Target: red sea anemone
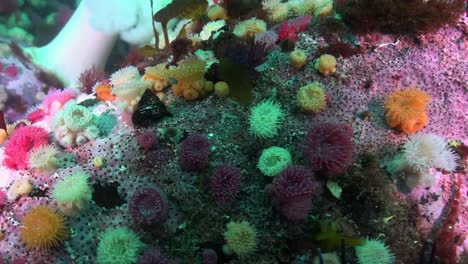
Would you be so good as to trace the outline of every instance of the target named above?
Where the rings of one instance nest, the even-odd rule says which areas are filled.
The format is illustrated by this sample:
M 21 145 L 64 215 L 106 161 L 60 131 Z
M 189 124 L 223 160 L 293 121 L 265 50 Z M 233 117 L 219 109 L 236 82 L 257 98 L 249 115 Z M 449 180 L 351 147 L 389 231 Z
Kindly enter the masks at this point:
M 8 168 L 18 170 L 23 170 L 28 168 L 28 156 L 31 150 L 37 147 L 49 144 L 49 133 L 44 129 L 40 127 L 30 126 L 24 126 L 17 129 L 13 134 L 8 142 L 5 147 L 5 156 L 4 163 Z
M 312 196 L 320 191 L 319 186 L 313 179 L 314 179 L 312 172 L 304 166 L 290 166 L 284 170 L 281 174 L 276 177 L 271 184 L 267 185 L 266 189 L 272 203 L 280 213 L 290 220 L 294 221 L 299 220 L 303 220 L 308 216 L 312 201 Z
M 155 134 L 154 133 L 149 131 L 149 132 L 142 133 L 142 134 L 138 136 L 138 140 L 140 145 L 143 149 L 147 151 L 153 149 L 155 145 L 156 145 L 158 140 Z
M 233 166 L 224 165 L 217 167 L 210 179 L 210 186 L 212 194 L 217 204 L 224 204 L 233 202 L 237 196 L 239 192 L 240 184 L 240 169 Z
M 135 222 L 140 225 L 147 226 L 151 226 L 159 223 L 163 223 L 167 219 L 168 207 L 168 203 L 167 199 L 165 195 L 159 188 L 154 187 L 152 188 L 144 188 L 139 190 L 133 194 L 129 201 L 128 205 L 130 214 Z
M 207 138 L 201 135 L 192 135 L 188 137 L 181 143 L 179 155 L 180 160 L 180 164 L 183 169 L 187 171 L 200 171 L 205 168 L 208 164 L 208 158 L 210 151 L 210 144 Z
M 351 126 L 347 124 L 322 123 L 314 126 L 309 129 L 304 146 L 304 157 L 314 171 L 319 171 L 328 176 L 334 176 L 345 172 L 352 162 L 353 148 L 353 143 L 352 139 L 353 133 Z

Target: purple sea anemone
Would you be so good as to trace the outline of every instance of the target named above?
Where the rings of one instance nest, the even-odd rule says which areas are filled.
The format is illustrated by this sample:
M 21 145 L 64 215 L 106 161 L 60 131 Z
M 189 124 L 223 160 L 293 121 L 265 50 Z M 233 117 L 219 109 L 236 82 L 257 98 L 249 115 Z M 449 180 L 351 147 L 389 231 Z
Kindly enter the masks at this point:
M 304 149 L 304 157 L 314 171 L 319 171 L 328 176 L 334 176 L 345 172 L 352 162 L 353 148 L 353 143 L 352 139 L 353 133 L 351 126 L 347 124 L 322 123 L 314 126 L 309 129 L 305 142 Z
M 233 202 L 237 196 L 239 191 L 240 185 L 240 169 L 233 166 L 224 165 L 216 168 L 216 169 L 210 179 L 210 186 L 212 194 L 217 204 L 227 204 Z
M 144 254 L 140 257 L 137 263 L 138 264 L 176 264 L 177 262 L 173 260 L 172 260 L 165 256 L 161 254 L 161 252 L 159 248 L 152 247 L 145 250 Z
M 128 205 L 130 214 L 133 219 L 137 224 L 145 226 L 149 226 L 164 222 L 167 218 L 168 207 L 168 203 L 167 199 L 165 195 L 159 188 L 154 187 L 152 188 L 144 188 L 139 190 L 133 194 L 129 201 L 129 205 Z
M 208 164 L 208 158 L 210 150 L 210 144 L 208 140 L 205 136 L 199 135 L 192 135 L 188 137 L 181 143 L 179 155 L 180 161 L 180 165 L 184 170 L 189 171 L 200 171 L 205 168 Z
M 312 180 L 314 179 L 312 172 L 308 168 L 301 166 L 290 166 L 284 170 L 281 174 L 276 177 L 271 184 L 267 185 L 266 190 L 274 206 L 287 218 L 292 221 L 303 220 L 307 217 L 312 201 L 312 196 L 320 191 L 318 183 Z
M 139 143 L 142 148 L 147 151 L 153 149 L 157 142 L 158 141 L 156 136 L 153 132 L 149 131 L 148 132 L 142 133 L 138 138 Z

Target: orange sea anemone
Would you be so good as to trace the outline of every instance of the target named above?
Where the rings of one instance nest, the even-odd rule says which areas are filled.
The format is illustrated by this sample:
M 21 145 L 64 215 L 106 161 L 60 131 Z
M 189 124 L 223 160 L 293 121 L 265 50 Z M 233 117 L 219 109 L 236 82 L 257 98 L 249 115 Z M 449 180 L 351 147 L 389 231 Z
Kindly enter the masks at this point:
M 390 127 L 408 134 L 412 134 L 422 129 L 427 124 L 428 120 L 426 112 L 426 103 L 430 100 L 430 96 L 423 91 L 412 88 L 408 89 L 396 91 L 387 97 L 385 103 L 387 122 Z
M 110 92 L 112 92 L 112 88 L 109 84 L 101 83 L 95 87 L 96 96 L 98 100 L 103 101 L 112 101 L 114 100 L 116 96 L 115 95 Z
M 20 239 L 30 248 L 42 248 L 46 249 L 56 247 L 59 243 L 67 238 L 69 234 L 65 218 L 47 206 L 39 206 L 32 209 L 25 215 L 20 232 Z

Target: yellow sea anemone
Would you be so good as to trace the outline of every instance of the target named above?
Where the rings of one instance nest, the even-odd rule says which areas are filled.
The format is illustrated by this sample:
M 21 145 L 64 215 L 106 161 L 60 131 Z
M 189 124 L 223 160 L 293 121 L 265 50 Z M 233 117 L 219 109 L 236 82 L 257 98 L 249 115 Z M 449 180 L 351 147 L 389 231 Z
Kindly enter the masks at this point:
M 260 19 L 254 17 L 247 20 L 237 23 L 233 31 L 233 34 L 241 38 L 250 38 L 254 37 L 256 33 L 266 32 L 267 28 L 266 22 Z
M 63 216 L 57 213 L 47 206 L 39 206 L 30 210 L 25 216 L 22 222 L 22 226 L 20 230 L 20 239 L 30 248 L 42 248 L 46 249 L 56 247 L 59 243 L 67 238 L 69 233 L 66 225 L 66 221 Z
M 312 83 L 307 85 L 301 88 L 300 89 L 297 94 L 297 105 L 301 111 L 316 113 L 323 111 L 326 107 L 327 104 L 326 99 L 326 94 L 321 83 L 317 82 Z
M 231 222 L 227 224 L 227 230 L 224 234 L 225 239 L 226 243 L 225 247 L 223 248 L 226 253 L 230 253 L 232 252 L 240 256 L 246 255 L 255 251 L 258 243 L 257 238 L 257 234 L 255 229 L 250 223 L 246 221 L 239 222 Z
M 335 73 L 337 68 L 337 63 L 336 58 L 332 55 L 328 54 L 324 54 L 318 59 L 317 60 L 315 64 L 315 68 L 322 74 L 326 76 L 327 76 L 331 75 Z

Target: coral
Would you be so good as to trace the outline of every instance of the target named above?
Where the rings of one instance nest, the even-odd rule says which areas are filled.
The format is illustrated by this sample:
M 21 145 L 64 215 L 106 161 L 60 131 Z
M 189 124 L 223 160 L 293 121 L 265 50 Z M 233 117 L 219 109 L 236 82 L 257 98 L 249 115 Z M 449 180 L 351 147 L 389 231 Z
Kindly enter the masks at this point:
M 443 169 L 447 171 L 452 171 L 456 170 L 458 157 L 448 146 L 448 144 L 443 138 L 436 134 L 432 133 L 422 133 L 420 132 L 409 137 L 403 147 L 403 155 L 406 164 L 412 168 L 419 171 L 426 171 L 432 168 L 436 168 Z
M 224 250 L 228 252 L 228 253 L 232 252 L 241 257 L 249 254 L 255 251 L 257 247 L 258 241 L 257 237 L 257 233 L 254 227 L 250 223 L 246 221 L 240 222 L 230 222 L 226 225 L 227 229 L 224 235 L 226 242 Z
M 408 134 L 412 134 L 422 129 L 427 124 L 428 120 L 426 112 L 426 103 L 430 100 L 430 96 L 425 92 L 412 88 L 408 89 L 396 91 L 387 97 L 385 102 L 387 122 L 390 127 L 404 132 Z
M 332 75 L 336 72 L 337 62 L 335 57 L 329 54 L 323 54 L 325 55 L 321 55 L 319 59 L 315 62 L 315 68 L 322 74 L 326 76 Z
M 272 177 L 276 176 L 292 163 L 292 158 L 290 152 L 286 149 L 279 147 L 274 146 L 263 150 L 261 154 L 258 162 L 257 167 L 264 175 Z
M 65 218 L 59 214 L 55 212 L 50 208 L 46 206 L 37 206 L 39 207 L 32 208 L 25 216 L 22 221 L 22 226 L 20 230 L 20 237 L 23 242 L 25 242 L 28 248 L 44 248 L 46 249 L 58 246 L 59 242 L 65 240 L 68 236 L 68 230 Z
M 190 171 L 199 171 L 204 169 L 208 164 L 208 158 L 210 151 L 210 144 L 208 140 L 205 136 L 199 135 L 191 135 L 181 142 L 179 153 L 179 163 L 181 167 L 185 170 Z
M 356 255 L 360 264 L 393 264 L 395 260 L 395 256 L 390 251 L 388 247 L 384 243 L 379 240 L 366 239 L 364 245 L 356 247 Z
M 140 240 L 137 234 L 130 230 L 124 227 L 118 227 L 116 228 L 110 228 L 100 235 L 100 240 L 97 249 L 97 262 L 100 264 L 131 264 L 136 262 L 143 248 L 144 244 Z
M 305 112 L 316 113 L 323 111 L 327 105 L 327 95 L 325 92 L 322 84 L 318 82 L 314 82 L 300 88 L 297 94 L 296 99 L 296 103 L 300 110 Z
M 285 115 L 279 104 L 274 101 L 270 100 L 266 100 L 252 107 L 249 120 L 249 132 L 256 137 L 264 139 L 271 138 L 275 137 L 278 133 L 279 127 L 283 117 Z
M 32 126 L 24 126 L 15 130 L 15 132 L 11 136 L 5 147 L 5 156 L 4 163 L 8 168 L 18 170 L 22 170 L 28 168 L 29 164 L 28 159 L 30 152 L 34 149 L 41 146 L 49 144 L 49 135 L 46 130 L 40 127 Z
M 272 203 L 285 217 L 292 221 L 303 220 L 307 217 L 312 203 L 312 196 L 320 191 L 318 185 L 314 180 L 314 177 L 311 171 L 302 166 L 290 166 L 284 170 L 275 178 L 271 184 L 267 185 L 266 189 Z
M 266 26 L 266 22 L 260 19 L 254 17 L 247 20 L 242 21 L 236 24 L 236 25 L 233 30 L 233 34 L 237 36 L 238 37 L 245 39 L 253 38 L 256 34 L 264 32 L 267 30 Z
M 151 226 L 166 221 L 168 214 L 168 201 L 166 196 L 159 188 L 154 187 L 150 188 L 143 188 L 137 191 L 133 194 L 129 200 L 128 206 L 130 214 L 135 222 L 140 225 L 147 226 Z
M 90 200 L 91 202 L 93 190 L 89 183 L 89 175 L 82 171 L 77 171 L 61 179 L 56 183 L 53 189 L 51 197 L 58 203 L 59 208 L 65 215 L 70 216 L 74 216 L 76 215 L 88 207 Z
M 335 176 L 344 173 L 351 164 L 353 159 L 353 149 L 354 145 L 352 140 L 353 132 L 352 128 L 346 124 L 323 123 L 312 126 L 309 130 L 304 143 L 304 157 L 314 171 L 319 171 L 328 176 Z
M 138 136 L 138 141 L 140 145 L 144 150 L 148 151 L 154 148 L 157 143 L 158 143 L 158 139 L 154 133 L 150 131 L 143 133 Z
M 240 190 L 241 177 L 240 169 L 236 167 L 228 165 L 221 165 L 216 168 L 212 175 L 210 179 L 210 186 L 211 192 L 215 201 L 219 205 L 228 204 L 234 202 Z
M 151 247 L 147 249 L 146 249 L 143 254 L 138 260 L 137 264 L 176 264 L 176 262 L 167 257 L 162 254 L 159 248 Z

